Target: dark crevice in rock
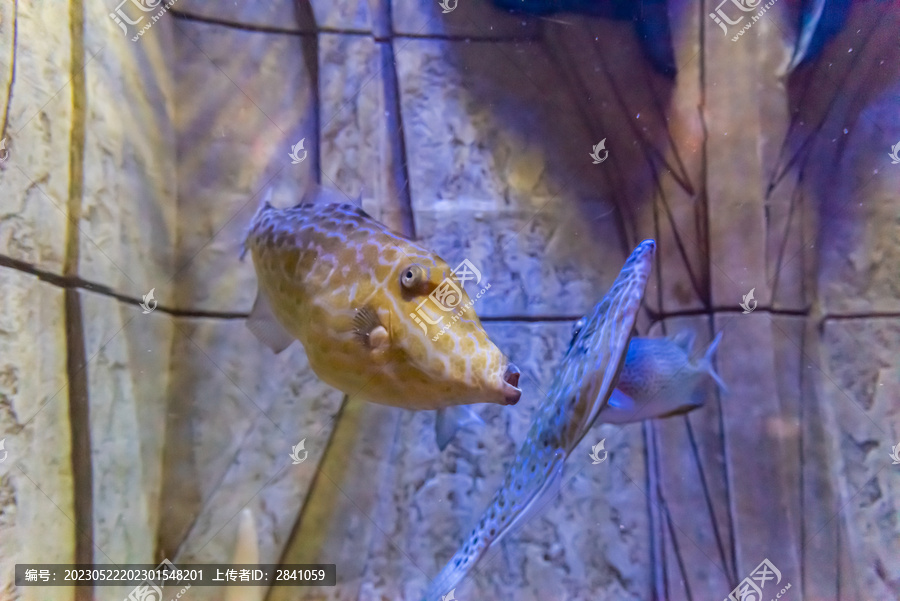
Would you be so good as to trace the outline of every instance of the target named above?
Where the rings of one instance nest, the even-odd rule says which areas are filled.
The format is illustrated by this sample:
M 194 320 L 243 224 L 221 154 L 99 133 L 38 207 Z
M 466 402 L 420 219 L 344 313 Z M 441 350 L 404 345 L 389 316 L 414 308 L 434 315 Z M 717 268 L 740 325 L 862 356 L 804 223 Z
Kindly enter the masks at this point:
M 74 563 L 92 563 L 94 559 L 93 525 L 93 485 L 88 377 L 83 315 L 79 290 L 70 287 L 65 290 L 66 368 L 69 393 L 69 423 L 71 431 L 71 455 L 75 520 Z M 72 116 L 69 144 L 69 181 L 67 201 L 67 225 L 63 275 L 69 278 L 77 277 L 80 252 L 80 231 L 78 227 L 81 219 L 84 188 L 84 163 L 86 132 L 87 98 L 85 75 L 83 70 L 85 17 L 82 0 L 75 0 L 70 3 L 69 17 L 71 60 L 70 64 Z M 93 598 L 93 585 L 76 587 L 75 601 L 87 601 Z
M 704 501 L 710 520 L 720 559 L 722 563 L 721 568 L 727 578 L 732 577 L 732 573 L 729 570 L 729 563 L 726 556 L 726 552 L 719 526 L 713 500 L 713 495 L 710 489 L 707 475 L 701 457 L 701 451 L 691 422 L 685 417 L 684 421 L 686 426 L 693 457 L 697 466 L 700 483 L 702 487 L 704 496 Z M 720 394 L 717 390 L 716 395 Z
M 464 34 L 446 34 L 430 33 L 426 34 L 408 33 L 396 33 L 389 30 L 385 36 L 367 30 L 319 26 L 307 27 L 303 25 L 298 29 L 285 28 L 269 25 L 236 22 L 225 19 L 189 13 L 171 8 L 168 12 L 178 19 L 223 27 L 250 32 L 303 37 L 315 37 L 319 34 L 328 34 L 351 35 L 373 37 L 379 41 L 392 38 L 401 39 L 428 39 L 448 41 L 507 42 L 513 41 L 526 42 L 534 42 L 538 41 L 535 35 L 518 35 L 476 37 Z M 309 4 L 301 0 L 300 4 Z
M 665 538 L 663 534 L 662 521 L 658 505 L 653 499 L 659 499 L 660 494 L 658 449 L 657 451 L 655 429 L 651 420 L 647 420 L 641 423 L 645 450 L 645 466 L 647 474 L 648 494 L 648 502 L 647 507 L 650 529 L 649 544 L 651 559 L 653 584 L 652 593 L 652 601 L 663 601 L 668 599 L 667 586 L 667 566 L 664 560 L 664 544 Z
M 295 29 L 278 27 L 269 25 L 241 23 L 218 18 L 188 13 L 178 10 L 172 9 L 168 12 L 178 19 L 188 21 L 220 26 L 250 32 L 309 37 L 316 37 L 318 33 L 328 33 L 348 35 L 359 35 L 368 36 L 372 34 L 368 31 L 349 29 L 318 27 L 313 23 L 311 27 L 302 19 L 297 19 L 301 28 Z M 305 10 L 312 12 L 308 2 L 302 1 L 298 5 L 306 5 Z
M 75 563 L 93 563 L 93 477 L 91 459 L 91 440 L 87 360 L 85 348 L 83 317 L 79 291 L 68 288 L 65 292 L 65 313 L 67 356 L 66 362 L 69 403 L 69 420 L 71 431 L 71 455 L 73 482 L 75 525 L 76 530 L 74 555 Z M 93 587 L 86 586 L 76 588 L 76 601 L 88 601 L 93 598 Z
M 376 41 L 380 56 L 384 86 L 383 90 L 386 125 L 388 136 L 387 144 L 389 180 L 388 184 L 391 196 L 391 210 L 394 214 L 390 225 L 398 228 L 403 234 L 411 239 L 416 239 L 415 224 L 413 213 L 404 133 L 399 94 L 399 84 L 396 68 L 395 53 L 392 40 Z
M 661 498 L 662 511 L 664 516 L 675 557 L 679 570 L 681 580 L 683 584 L 686 597 L 689 601 L 693 601 L 694 598 L 691 591 L 688 574 L 685 565 L 680 545 L 677 538 L 673 521 L 667 505 L 665 499 Z
M 880 313 L 876 312 L 868 312 L 864 313 L 857 313 L 847 314 L 833 313 L 822 316 L 822 321 L 835 320 L 866 319 L 881 319 L 900 318 L 900 312 L 884 312 Z
M 341 476 L 345 475 L 348 460 L 345 450 L 356 438 L 361 424 L 361 404 L 350 405 L 349 397 L 345 395 L 340 407 L 329 423 L 330 432 L 321 454 L 321 458 L 306 492 L 306 497 L 298 513 L 278 559 L 278 564 L 303 563 L 313 563 L 317 558 L 325 542 L 322 538 L 320 529 L 323 523 L 328 523 L 337 507 L 336 499 L 339 494 L 343 494 L 338 485 L 325 470 L 326 466 L 336 472 L 338 482 L 342 481 Z M 284 591 L 276 591 L 277 587 L 271 587 L 266 599 L 270 601 L 281 597 Z
M 81 289 L 114 298 L 122 302 L 139 306 L 143 299 L 115 292 L 110 287 L 75 276 L 66 276 L 41 269 L 23 261 L 0 254 L 0 267 L 6 267 L 27 273 L 58 287 L 68 289 Z M 495 315 L 479 316 L 480 321 L 484 323 L 541 323 L 574 322 L 581 318 L 583 314 L 568 314 L 550 315 Z M 159 305 L 154 310 L 177 317 L 219 319 L 246 319 L 250 313 L 243 311 L 224 311 L 197 309 L 184 309 Z M 672 318 L 721 314 L 742 313 L 741 307 L 713 307 L 708 309 L 700 308 L 658 313 L 646 308 L 651 325 Z M 862 312 L 858 313 L 831 313 L 820 316 L 822 322 L 834 320 L 873 319 L 900 319 L 900 312 Z M 812 314 L 811 308 L 799 309 L 779 309 L 759 306 L 753 312 L 781 316 L 808 317 Z
M 314 150 L 311 154 L 311 171 L 316 183 L 321 184 L 321 112 L 320 75 L 319 71 L 320 61 L 319 40 L 318 35 L 303 35 L 300 41 L 301 47 L 302 61 L 311 83 L 309 92 L 310 97 L 311 115 L 307 116 L 312 122 L 306 130 L 313 132 L 313 146 Z M 295 7 L 296 19 L 300 30 L 315 32 L 318 28 L 310 2 L 303 0 L 295 0 Z
M 413 39 L 468 42 L 487 43 L 522 42 L 536 43 L 540 41 L 538 37 L 532 34 L 519 36 L 515 35 L 499 36 L 475 36 L 467 34 L 451 34 L 429 33 L 425 34 L 411 33 L 395 33 L 391 37 L 395 39 Z

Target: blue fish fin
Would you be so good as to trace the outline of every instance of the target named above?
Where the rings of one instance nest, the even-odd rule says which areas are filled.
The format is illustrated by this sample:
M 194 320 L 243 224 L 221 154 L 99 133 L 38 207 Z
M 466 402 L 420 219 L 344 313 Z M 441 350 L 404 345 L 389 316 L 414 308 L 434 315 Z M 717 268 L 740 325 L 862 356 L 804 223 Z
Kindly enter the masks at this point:
M 618 424 L 625 424 L 632 423 L 654 417 L 646 412 L 647 407 L 639 407 L 638 403 L 630 396 L 618 388 L 614 389 L 606 406 L 601 411 L 598 417 L 599 423 Z
M 690 355 L 692 349 L 695 341 L 695 334 L 693 330 L 687 329 L 680 331 L 672 337 L 672 341 L 686 352 L 686 354 Z
M 808 0 L 802 4 L 798 36 L 792 56 L 784 74 L 789 74 L 803 63 L 813 59 L 820 54 L 827 43 L 842 30 L 846 23 L 851 5 L 851 0 Z
M 710 375 L 721 389 L 723 393 L 728 393 L 728 387 L 717 373 L 713 364 L 718 345 L 721 340 L 722 334 L 720 331 L 716 336 L 699 362 L 697 367 L 702 371 L 704 371 Z
M 608 404 L 601 412 L 598 418 L 599 423 L 623 425 L 651 419 L 659 419 L 684 414 L 703 406 L 703 402 L 691 393 L 681 390 L 676 387 L 668 387 L 662 396 L 658 394 L 645 402 L 639 402 L 620 390 L 615 388 Z
M 627 394 L 616 388 L 613 391 L 607 404 L 601 411 L 597 419 L 601 423 L 622 424 L 631 423 L 640 419 L 634 419 L 638 412 L 637 403 Z
M 435 422 L 435 429 L 436 441 L 439 448 L 442 452 L 446 448 L 455 436 L 459 429 L 469 423 L 480 424 L 484 424 L 484 421 L 474 412 L 470 406 L 453 406 L 445 408 L 438 409 Z
M 267 299 L 261 289 L 258 289 L 257 296 L 250 314 L 247 319 L 246 324 L 248 328 L 258 340 L 270 348 L 277 354 L 283 351 L 294 342 L 295 338 L 289 333 L 284 328 L 277 320 Z
M 810 56 L 810 49 L 815 33 L 823 14 L 825 6 L 825 0 L 813 0 L 810 2 L 806 2 L 800 17 L 800 26 L 796 43 L 791 56 L 787 67 L 784 72 L 786 74 L 791 72 L 805 60 Z

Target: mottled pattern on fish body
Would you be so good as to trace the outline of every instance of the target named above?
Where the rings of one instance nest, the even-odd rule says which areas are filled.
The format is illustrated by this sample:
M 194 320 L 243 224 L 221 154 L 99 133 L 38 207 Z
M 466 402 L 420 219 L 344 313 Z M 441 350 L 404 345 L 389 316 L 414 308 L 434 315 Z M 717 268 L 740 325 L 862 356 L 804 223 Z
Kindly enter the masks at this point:
M 727 393 L 727 387 L 714 369 L 713 361 L 721 338 L 721 332 L 714 338 L 703 355 L 695 360 L 690 358 L 694 335 L 689 331 L 683 331 L 673 337 L 657 338 L 632 338 L 616 388 L 600 418 L 602 423 L 626 424 L 645 419 L 669 417 L 687 413 L 702 406 L 705 396 L 701 385 L 706 378 L 710 378 L 717 383 L 723 393 Z
M 321 379 L 348 394 L 374 402 L 416 409 L 434 409 L 455 404 L 484 402 L 507 403 L 504 393 L 506 358 L 487 337 L 474 310 L 469 307 L 445 334 L 432 341 L 439 326 L 432 326 L 426 334 L 412 316 L 420 303 L 452 272 L 448 264 L 432 252 L 396 234 L 350 204 L 302 204 L 290 209 L 277 209 L 265 203 L 251 225 L 245 245 L 252 255 L 260 286 L 278 322 L 304 345 L 312 369 Z M 390 343 L 373 352 L 359 332 L 359 317 L 366 317 L 385 328 Z M 401 287 L 401 275 L 411 264 L 422 265 L 428 277 L 415 293 Z M 470 301 L 463 289 L 460 308 Z
M 618 388 L 633 398 L 651 398 L 676 388 L 693 389 L 704 373 L 690 359 L 687 349 L 668 338 L 635 338 L 630 342 Z
M 467 575 L 481 557 L 505 534 L 540 508 L 545 495 L 559 479 L 564 461 L 588 431 L 614 389 L 650 270 L 656 243 L 647 239 L 634 250 L 608 293 L 585 320 L 563 359 L 551 386 L 549 397 L 538 409 L 526 438 L 504 480 L 478 524 L 458 551 L 433 582 L 426 596 L 426 601 L 437 601 Z

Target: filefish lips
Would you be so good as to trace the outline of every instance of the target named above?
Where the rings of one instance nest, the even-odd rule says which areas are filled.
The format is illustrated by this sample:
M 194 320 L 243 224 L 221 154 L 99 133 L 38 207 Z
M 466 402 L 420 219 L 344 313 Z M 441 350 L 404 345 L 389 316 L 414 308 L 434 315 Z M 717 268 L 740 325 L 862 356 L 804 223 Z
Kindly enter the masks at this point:
M 518 387 L 520 373 L 517 367 L 513 364 L 509 363 L 506 369 L 503 377 L 504 383 L 502 387 L 502 391 L 507 405 L 515 405 L 520 399 L 521 395 L 521 391 Z

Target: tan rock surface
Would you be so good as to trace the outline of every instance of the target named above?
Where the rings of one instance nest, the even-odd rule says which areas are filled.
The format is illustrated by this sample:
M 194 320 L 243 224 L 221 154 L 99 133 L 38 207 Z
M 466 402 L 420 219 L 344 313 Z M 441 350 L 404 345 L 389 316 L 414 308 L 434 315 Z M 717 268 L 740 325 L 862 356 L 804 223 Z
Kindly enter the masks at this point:
M 200 23 L 178 23 L 181 32 L 176 41 L 174 74 L 177 99 L 187 99 L 176 114 L 176 134 L 178 141 L 178 234 L 175 277 L 172 281 L 176 307 L 221 311 L 249 311 L 255 297 L 255 275 L 250 261 L 238 262 L 244 231 L 260 201 L 260 195 L 267 187 L 273 190 L 274 202 L 287 207 L 293 205 L 313 178 L 313 157 L 318 151 L 309 75 L 302 67 L 302 48 L 299 36 L 265 34 Z M 292 165 L 291 148 L 304 138 L 307 159 Z M 228 277 L 210 277 L 212 273 Z
M 125 35 L 109 15 L 109 9 L 99 4 L 85 4 L 85 51 L 97 54 L 85 66 L 86 121 L 85 126 L 84 181 L 79 228 L 79 276 L 133 297 L 139 297 L 156 287 L 155 297 L 165 305 L 172 305 L 172 291 L 168 283 L 173 273 L 176 238 L 176 158 L 172 150 L 176 142 L 172 122 L 175 113 L 174 84 L 170 67 L 173 61 L 174 26 L 171 18 L 160 19 L 136 42 L 132 42 L 134 31 L 148 23 L 155 13 L 149 13 Z
M 75 550 L 74 500 L 67 384 L 63 291 L 38 279 L 0 266 L 0 287 L 4 292 L 3 310 L 0 314 L 0 439 L 5 441 L 0 463 L 0 598 L 34 601 L 45 598 L 47 589 L 33 588 L 18 589 L 13 585 L 15 563 L 73 563 Z M 54 601 L 74 600 L 74 588 L 53 588 Z
M 0 99 L 7 121 L 0 125 L 8 156 L 0 166 L 0 185 L 4 189 L 0 199 L 0 254 L 55 273 L 62 272 L 68 211 L 69 149 L 69 134 L 72 124 L 71 96 L 61 93 L 70 78 L 70 34 L 67 13 L 48 3 L 4 4 L 0 10 L 0 61 L 4 66 L 0 71 L 0 89 L 7 91 Z M 43 39 L 46 43 L 33 47 L 27 40 Z
M 71 38 L 73 11 L 23 2 L 0 5 L 0 87 L 8 156 L 0 165 L 0 374 L 0 434 L 9 456 L 0 463 L 0 598 L 46 600 L 44 590 L 10 585 L 14 562 L 75 560 L 76 491 L 87 482 L 94 561 L 228 561 L 242 506 L 254 508 L 262 560 L 337 562 L 338 587 L 302 591 L 302 599 L 417 599 L 500 483 L 569 339 L 571 323 L 602 296 L 632 245 L 646 236 L 658 239 L 660 251 L 639 330 L 657 336 L 688 328 L 698 333 L 695 355 L 722 330 L 718 367 L 730 389 L 687 417 L 593 430 L 571 458 L 559 498 L 501 545 L 458 590 L 459 599 L 721 599 L 765 557 L 774 562 L 796 597 L 831 600 L 894 599 L 900 595 L 897 470 L 888 453 L 900 441 L 897 301 L 898 173 L 887 154 L 896 140 L 900 17 L 878 3 L 855 3 L 845 29 L 816 60 L 788 77 L 778 74 L 793 42 L 795 15 L 779 4 L 734 43 L 705 15 L 716 6 L 669 3 L 679 76 L 671 81 L 650 72 L 631 24 L 570 15 L 551 21 L 513 16 L 473 0 L 444 15 L 437 1 L 420 0 L 311 2 L 238 3 L 183 0 L 134 44 L 100 5 L 84 6 L 84 37 Z M 442 454 L 434 446 L 434 415 L 348 402 L 312 374 L 300 346 L 274 357 L 241 323 L 256 293 L 252 264 L 237 261 L 243 231 L 267 185 L 279 206 L 291 205 L 313 180 L 337 187 L 392 227 L 415 237 L 454 264 L 469 258 L 492 287 L 476 306 L 491 335 L 522 369 L 523 400 L 516 408 L 478 407 L 487 424 L 462 435 Z M 134 303 L 153 286 L 162 307 L 146 316 Z M 590 466 L 588 448 L 605 437 L 611 460 Z M 752 286 L 759 304 L 753 315 L 742 315 L 737 303 Z M 587 153 L 604 137 L 610 160 L 594 166 Z M 304 439 L 309 459 L 294 466 L 287 454 Z M 287 153 L 303 138 L 308 157 L 293 165 Z M 125 591 L 97 586 L 95 598 L 122 598 Z M 74 599 L 73 591 L 55 587 L 52 601 Z M 72 78 L 72 64 L 86 63 L 85 79 Z M 298 591 L 279 589 L 272 601 L 293 599 Z M 100 294 L 84 290 L 84 279 L 103 287 Z M 190 593 L 216 599 L 213 588 Z
M 158 528 L 169 521 L 159 515 L 161 492 L 170 361 L 169 357 L 173 330 L 172 317 L 158 311 L 145 315 L 140 308 L 105 296 L 86 292 L 80 294 L 84 318 L 90 410 L 90 426 L 93 490 L 95 563 L 155 563 Z M 132 587 L 104 587 L 96 587 L 95 598 L 113 600 L 127 596 Z

